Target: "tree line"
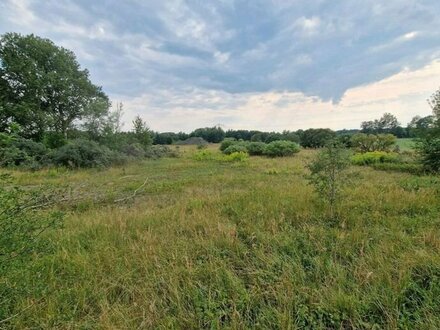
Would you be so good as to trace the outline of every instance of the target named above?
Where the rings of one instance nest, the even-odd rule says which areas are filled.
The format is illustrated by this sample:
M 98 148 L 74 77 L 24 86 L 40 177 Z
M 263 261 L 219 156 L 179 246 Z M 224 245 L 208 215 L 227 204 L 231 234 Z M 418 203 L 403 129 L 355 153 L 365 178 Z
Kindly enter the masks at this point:
M 437 136 L 439 116 L 440 93 L 438 90 L 428 101 L 433 110 L 433 115 L 424 117 L 415 116 L 406 127 L 401 126 L 396 117 L 390 113 L 386 113 L 380 118 L 362 122 L 359 129 L 334 131 L 326 128 L 316 128 L 296 131 L 268 132 L 253 130 L 224 130 L 219 126 L 199 128 L 190 133 L 154 132 L 140 116 L 135 117 L 130 131 L 123 131 L 121 119 L 124 111 L 122 103 L 118 103 L 112 111 L 110 99 L 101 88 L 91 82 L 88 70 L 81 68 L 73 52 L 56 45 L 52 41 L 33 35 L 23 35 L 16 33 L 6 33 L 0 37 L 0 147 L 1 165 L 14 165 L 35 161 L 45 158 L 49 162 L 64 158 L 69 154 L 78 155 L 78 159 L 95 154 L 106 154 L 109 158 L 124 156 L 134 157 L 147 154 L 159 155 L 159 150 L 169 153 L 168 149 L 154 149 L 152 145 L 168 145 L 196 137 L 211 143 L 219 143 L 226 138 L 244 141 L 270 143 L 274 141 L 288 141 L 297 143 L 306 148 L 321 148 L 329 141 L 337 138 L 348 147 L 354 134 L 375 135 L 391 134 L 397 137 L 415 137 L 433 141 Z M 82 163 L 68 157 L 64 162 Z M 85 145 L 95 151 L 91 153 L 83 150 Z M 429 150 L 433 149 L 433 144 L 424 149 Z M 88 141 L 72 143 L 77 140 Z M 56 153 L 60 149 L 61 155 Z

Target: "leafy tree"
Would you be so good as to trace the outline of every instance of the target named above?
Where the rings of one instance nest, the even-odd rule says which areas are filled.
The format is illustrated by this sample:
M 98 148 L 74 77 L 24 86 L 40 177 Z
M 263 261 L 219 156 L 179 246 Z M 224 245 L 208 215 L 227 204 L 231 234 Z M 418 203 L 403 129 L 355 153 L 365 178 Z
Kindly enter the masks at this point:
M 297 143 L 289 141 L 277 140 L 278 141 L 273 141 L 266 145 L 265 149 L 264 150 L 264 155 L 271 157 L 281 157 L 290 156 L 300 151 L 300 147 Z
M 326 146 L 308 166 L 311 173 L 309 177 L 310 182 L 313 184 L 317 192 L 324 201 L 328 203 L 330 211 L 330 217 L 334 220 L 337 205 L 340 200 L 343 187 L 347 182 L 345 171 L 349 165 L 349 154 L 347 150 L 340 145 L 334 142 L 330 142 Z
M 199 128 L 194 131 L 190 134 L 190 137 L 200 137 L 209 142 L 214 143 L 220 143 L 225 137 L 225 133 L 222 128 L 218 126 L 213 127 Z
M 67 137 L 67 130 L 72 127 L 75 121 L 80 120 L 91 114 L 98 116 L 107 114 L 110 102 L 101 88 L 91 83 L 88 71 L 81 69 L 73 52 L 55 45 L 52 41 L 32 35 L 25 36 L 15 33 L 8 33 L 1 36 L 0 41 L 0 130 L 4 130 L 9 123 L 15 122 L 21 125 L 24 136 L 40 140 L 46 130 L 53 130 Z
M 391 134 L 371 134 L 360 133 L 354 134 L 351 138 L 351 145 L 360 152 L 365 153 L 363 152 L 384 151 L 390 151 L 391 147 L 395 144 L 396 140 L 395 136 Z
M 324 147 L 328 142 L 332 140 L 336 137 L 336 133 L 329 129 L 325 129 L 319 128 L 321 129 L 308 129 L 302 132 L 300 136 L 301 141 L 301 145 L 306 148 L 317 148 Z
M 428 102 L 432 109 L 434 117 L 435 117 L 437 121 L 440 121 L 440 87 L 428 100 Z
M 431 115 L 425 117 L 417 116 L 413 117 L 411 121 L 408 124 L 407 129 L 410 137 L 421 137 L 426 136 L 430 130 L 434 128 L 435 124 L 435 117 Z
M 150 130 L 145 121 L 144 122 L 138 114 L 133 121 L 133 131 L 136 138 L 141 145 L 145 148 L 151 145 L 152 143 L 152 139 Z
M 396 117 L 390 113 L 384 113 L 380 119 L 376 119 L 372 121 L 365 121 L 361 123 L 361 131 L 364 133 L 394 133 L 400 136 L 405 134 L 401 127 L 399 130 L 399 123 Z

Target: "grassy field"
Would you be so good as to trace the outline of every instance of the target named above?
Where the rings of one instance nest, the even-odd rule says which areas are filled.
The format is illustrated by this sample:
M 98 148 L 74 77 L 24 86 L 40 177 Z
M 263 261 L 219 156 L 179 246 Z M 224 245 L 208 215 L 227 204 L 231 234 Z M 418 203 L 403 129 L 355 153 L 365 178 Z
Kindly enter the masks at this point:
M 410 138 L 399 138 L 396 143 L 400 150 L 403 151 L 408 151 L 413 150 L 415 146 L 415 142 L 414 139 Z
M 305 178 L 305 165 L 314 155 L 314 151 L 303 150 L 294 157 L 274 159 L 253 156 L 245 163 L 226 163 L 213 160 L 197 161 L 192 157 L 193 149 L 185 149 L 181 158 L 152 160 L 104 170 L 13 172 L 16 182 L 30 188 L 41 185 L 69 188 L 85 198 L 60 205 L 66 214 L 64 228 L 46 233 L 52 247 L 50 254 L 34 257 L 28 268 L 15 271 L 0 283 L 6 293 L 2 308 L 10 308 L 12 318 L 0 325 L 10 328 L 115 329 L 201 328 L 320 329 L 336 328 L 393 329 L 440 329 L 440 178 L 379 171 L 364 167 L 353 167 L 351 171 L 355 177 L 341 204 L 341 218 L 336 221 L 330 219 Z M 113 202 L 131 195 L 138 188 L 137 195 L 122 202 Z

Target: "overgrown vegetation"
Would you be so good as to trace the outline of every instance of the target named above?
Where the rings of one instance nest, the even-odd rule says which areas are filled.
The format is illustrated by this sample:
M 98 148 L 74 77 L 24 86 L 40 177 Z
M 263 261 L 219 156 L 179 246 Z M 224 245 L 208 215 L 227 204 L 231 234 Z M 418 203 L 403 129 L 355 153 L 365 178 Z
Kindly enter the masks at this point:
M 32 172 L 13 172 L 13 184 L 29 191 L 56 186 L 83 197 L 61 205 L 67 215 L 63 230 L 50 231 L 40 238 L 50 244 L 50 252 L 27 255 L 27 267 L 13 269 L 2 276 L 0 288 L 10 291 L 2 295 L 2 320 L 14 316 L 0 325 L 9 328 L 242 328 L 353 328 L 418 328 L 439 326 L 438 278 L 440 223 L 438 176 L 415 176 L 407 173 L 375 171 L 367 167 L 346 169 L 358 173 L 350 185 L 346 185 L 335 209 L 338 221 L 328 221 L 328 203 L 321 203 L 306 179 L 308 172 L 305 165 L 315 158 L 318 151 L 304 149 L 293 158 L 250 157 L 245 167 L 226 162 L 196 160 L 194 154 L 207 153 L 214 157 L 225 157 L 214 145 L 202 150 L 189 146 L 182 146 L 182 158 L 164 158 L 129 164 L 123 168 L 94 169 L 70 171 L 55 169 Z M 114 203 L 115 199 L 131 195 L 136 190 L 136 196 L 124 203 Z

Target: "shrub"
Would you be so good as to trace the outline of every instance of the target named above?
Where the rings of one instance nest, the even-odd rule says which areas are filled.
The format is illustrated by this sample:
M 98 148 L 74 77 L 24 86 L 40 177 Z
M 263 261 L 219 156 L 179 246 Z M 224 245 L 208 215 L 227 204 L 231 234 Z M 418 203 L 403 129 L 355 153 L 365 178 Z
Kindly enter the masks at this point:
M 332 140 L 336 137 L 336 133 L 329 129 L 308 129 L 304 131 L 300 134 L 301 142 L 301 146 L 308 148 L 317 148 L 324 147 L 328 142 Z
M 208 142 L 202 138 L 200 137 L 191 137 L 187 139 L 182 141 L 178 141 L 174 144 L 179 145 L 193 145 L 208 144 Z
M 53 163 L 57 165 L 66 166 L 71 168 L 92 167 L 102 167 L 109 166 L 115 159 L 117 155 L 105 146 L 101 146 L 93 141 L 83 139 L 79 139 L 73 141 L 58 149 L 52 154 Z
M 224 156 L 223 159 L 224 161 L 229 162 L 244 162 L 248 160 L 249 158 L 249 154 L 246 152 L 234 152 L 232 153 Z
M 199 161 L 215 160 L 216 158 L 212 151 L 211 151 L 207 149 L 201 149 L 203 150 L 199 150 L 193 154 L 193 159 Z
M 243 143 L 235 143 L 237 144 L 233 144 L 226 148 L 223 152 L 224 154 L 229 155 L 236 152 L 242 152 L 247 153 L 247 149 L 245 144 Z
M 28 168 L 33 169 L 39 168 L 43 165 L 47 163 L 47 157 L 48 151 L 45 146 L 41 143 L 35 142 L 31 140 L 22 138 L 11 138 L 8 140 L 4 140 L 4 143 L 0 151 L 0 166 L 4 167 L 19 166 Z
M 222 142 L 219 149 L 223 152 L 225 150 L 230 146 L 237 143 L 237 140 L 234 138 L 225 138 Z
M 166 157 L 177 157 L 179 156 L 178 152 L 174 150 L 168 146 L 164 145 L 151 145 L 146 149 L 145 153 L 145 157 L 147 158 L 151 158 L 156 159 Z
M 0 275 L 9 269 L 13 265 L 32 253 L 39 250 L 43 247 L 44 239 L 41 233 L 46 230 L 56 226 L 62 221 L 62 214 L 58 212 L 39 212 L 43 205 L 47 205 L 50 194 L 46 191 L 44 192 L 26 191 L 17 186 L 12 184 L 10 175 L 0 175 L 0 252 Z
M 146 153 L 144 149 L 141 144 L 137 143 L 132 143 L 134 144 L 127 144 L 121 147 L 120 151 L 124 154 L 131 157 L 139 158 L 144 157 Z
M 396 172 L 402 172 L 409 173 L 417 175 L 423 174 L 424 173 L 424 169 L 422 165 L 421 164 L 411 163 L 374 163 L 370 166 L 377 170 Z
M 371 134 L 359 133 L 351 136 L 351 145 L 360 152 L 386 151 L 390 151 L 392 147 L 396 142 L 396 137 L 391 134 L 376 134 L 378 135 Z
M 62 133 L 54 132 L 46 132 L 43 137 L 43 142 L 45 146 L 52 149 L 59 148 L 63 146 L 67 143 L 67 141 Z
M 374 151 L 372 152 L 368 152 L 364 153 L 356 154 L 352 156 L 351 160 L 354 165 L 369 165 L 379 163 L 397 163 L 399 160 L 398 155 L 394 153 L 390 153 L 382 151 Z
M 266 147 L 266 144 L 262 142 L 252 142 L 248 144 L 247 145 L 246 147 L 249 154 L 250 155 L 263 155 Z
M 308 166 L 311 173 L 309 177 L 310 182 L 314 185 L 317 192 L 321 197 L 325 201 L 330 205 L 330 214 L 331 218 L 334 218 L 336 206 L 341 197 L 341 192 L 344 185 L 347 184 L 347 179 L 344 172 L 349 165 L 349 156 L 347 150 L 337 143 L 329 143 L 323 150 L 319 152 L 317 156 Z
M 290 141 L 274 141 L 268 144 L 267 144 L 264 150 L 264 154 L 270 157 L 279 157 L 290 156 L 300 151 L 300 148 L 298 144 Z
M 425 169 L 431 172 L 440 172 L 440 137 L 435 137 L 433 138 L 428 138 L 423 140 L 418 143 L 416 147 L 421 157 L 421 161 Z

